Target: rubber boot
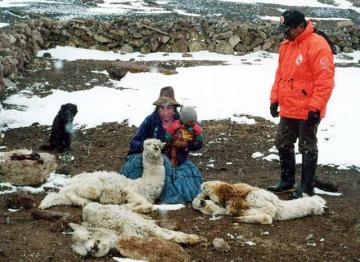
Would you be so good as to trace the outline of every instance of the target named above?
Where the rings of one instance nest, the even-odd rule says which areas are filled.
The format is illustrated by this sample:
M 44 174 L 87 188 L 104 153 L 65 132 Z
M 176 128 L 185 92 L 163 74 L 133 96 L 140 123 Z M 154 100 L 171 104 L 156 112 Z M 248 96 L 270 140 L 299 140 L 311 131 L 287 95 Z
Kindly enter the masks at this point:
M 314 180 L 317 164 L 318 155 L 317 152 L 307 152 L 302 154 L 302 171 L 301 184 L 297 189 L 296 191 L 291 194 L 290 195 L 290 199 L 295 199 L 303 197 L 303 193 L 305 193 L 310 196 L 314 196 Z
M 286 147 L 279 150 L 280 166 L 281 170 L 281 174 L 280 181 L 277 185 L 273 186 L 269 186 L 267 189 L 272 192 L 277 193 L 289 192 L 289 191 L 293 190 L 293 188 L 295 181 L 295 172 L 296 168 L 295 155 L 294 149 Z

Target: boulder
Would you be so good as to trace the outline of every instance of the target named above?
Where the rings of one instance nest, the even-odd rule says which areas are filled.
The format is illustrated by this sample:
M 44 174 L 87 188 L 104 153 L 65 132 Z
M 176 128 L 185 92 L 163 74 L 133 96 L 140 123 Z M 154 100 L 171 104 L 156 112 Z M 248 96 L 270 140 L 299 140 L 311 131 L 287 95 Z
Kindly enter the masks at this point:
M 3 182 L 7 182 L 13 185 L 17 185 L 26 186 L 24 185 L 33 186 L 38 185 L 42 183 L 46 180 L 50 173 L 54 171 L 56 168 L 55 156 L 48 153 L 40 153 L 31 155 L 32 151 L 25 149 L 16 150 L 7 152 L 0 152 L 0 180 Z M 16 158 L 17 160 L 13 159 Z

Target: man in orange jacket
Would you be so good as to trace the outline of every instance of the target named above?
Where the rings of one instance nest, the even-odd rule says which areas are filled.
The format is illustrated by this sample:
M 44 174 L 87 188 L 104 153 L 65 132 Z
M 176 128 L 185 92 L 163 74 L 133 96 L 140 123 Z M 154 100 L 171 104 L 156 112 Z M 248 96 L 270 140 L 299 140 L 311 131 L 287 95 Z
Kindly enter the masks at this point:
M 332 50 L 326 39 L 322 36 L 317 34 L 311 21 L 306 21 L 303 13 L 296 10 L 287 10 L 281 15 L 279 30 L 283 32 L 286 39 L 281 43 L 279 51 L 279 60 L 274 83 L 271 90 L 270 101 L 270 112 L 273 117 L 281 116 L 276 136 L 275 144 L 279 152 L 281 172 L 280 182 L 276 186 L 272 186 L 267 189 L 274 192 L 285 192 L 293 189 L 295 181 L 295 159 L 294 144 L 299 138 L 299 150 L 302 155 L 302 172 L 301 183 L 289 197 L 293 199 L 302 197 L 304 193 L 314 196 L 314 179 L 317 163 L 318 154 L 317 141 L 317 131 L 320 121 L 325 115 L 327 103 L 331 95 L 334 84 L 334 67 Z M 278 112 L 279 105 L 281 110 Z

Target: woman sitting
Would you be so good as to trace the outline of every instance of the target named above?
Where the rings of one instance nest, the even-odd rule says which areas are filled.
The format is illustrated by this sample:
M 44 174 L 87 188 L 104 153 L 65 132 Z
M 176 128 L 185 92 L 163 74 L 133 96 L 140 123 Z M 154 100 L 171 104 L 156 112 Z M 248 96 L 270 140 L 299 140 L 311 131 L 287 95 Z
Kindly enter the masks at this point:
M 143 143 L 146 138 L 156 138 L 165 142 L 166 131 L 175 121 L 179 119 L 179 114 L 177 109 L 180 105 L 175 99 L 173 87 L 168 86 L 161 89 L 159 98 L 153 103 L 156 107 L 153 113 L 146 117 L 136 132 L 130 143 L 130 147 L 126 162 L 120 172 L 127 177 L 134 179 L 141 177 L 143 168 L 142 165 L 142 159 Z M 161 203 L 178 203 L 191 202 L 197 195 L 201 191 L 200 187 L 203 181 L 202 175 L 196 166 L 187 158 L 180 159 L 176 167 L 172 166 L 169 160 L 170 156 L 171 146 L 169 142 L 163 149 L 165 170 L 166 174 L 165 183 L 160 199 Z M 191 141 L 187 142 L 174 140 L 172 144 L 182 150 L 193 151 L 198 150 L 203 146 L 203 141 Z

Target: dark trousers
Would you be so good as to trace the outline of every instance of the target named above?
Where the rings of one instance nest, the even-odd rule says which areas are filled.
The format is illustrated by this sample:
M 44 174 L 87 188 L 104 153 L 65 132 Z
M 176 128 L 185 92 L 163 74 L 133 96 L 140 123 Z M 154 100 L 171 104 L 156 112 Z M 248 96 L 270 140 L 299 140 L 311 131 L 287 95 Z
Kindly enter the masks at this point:
M 298 138 L 299 140 L 299 149 L 300 153 L 313 153 L 317 155 L 318 151 L 317 144 L 317 139 L 316 135 L 317 135 L 318 124 L 309 127 L 305 120 L 293 119 L 289 118 L 281 117 L 279 123 L 275 140 L 275 145 L 279 151 L 283 149 L 293 149 Z

